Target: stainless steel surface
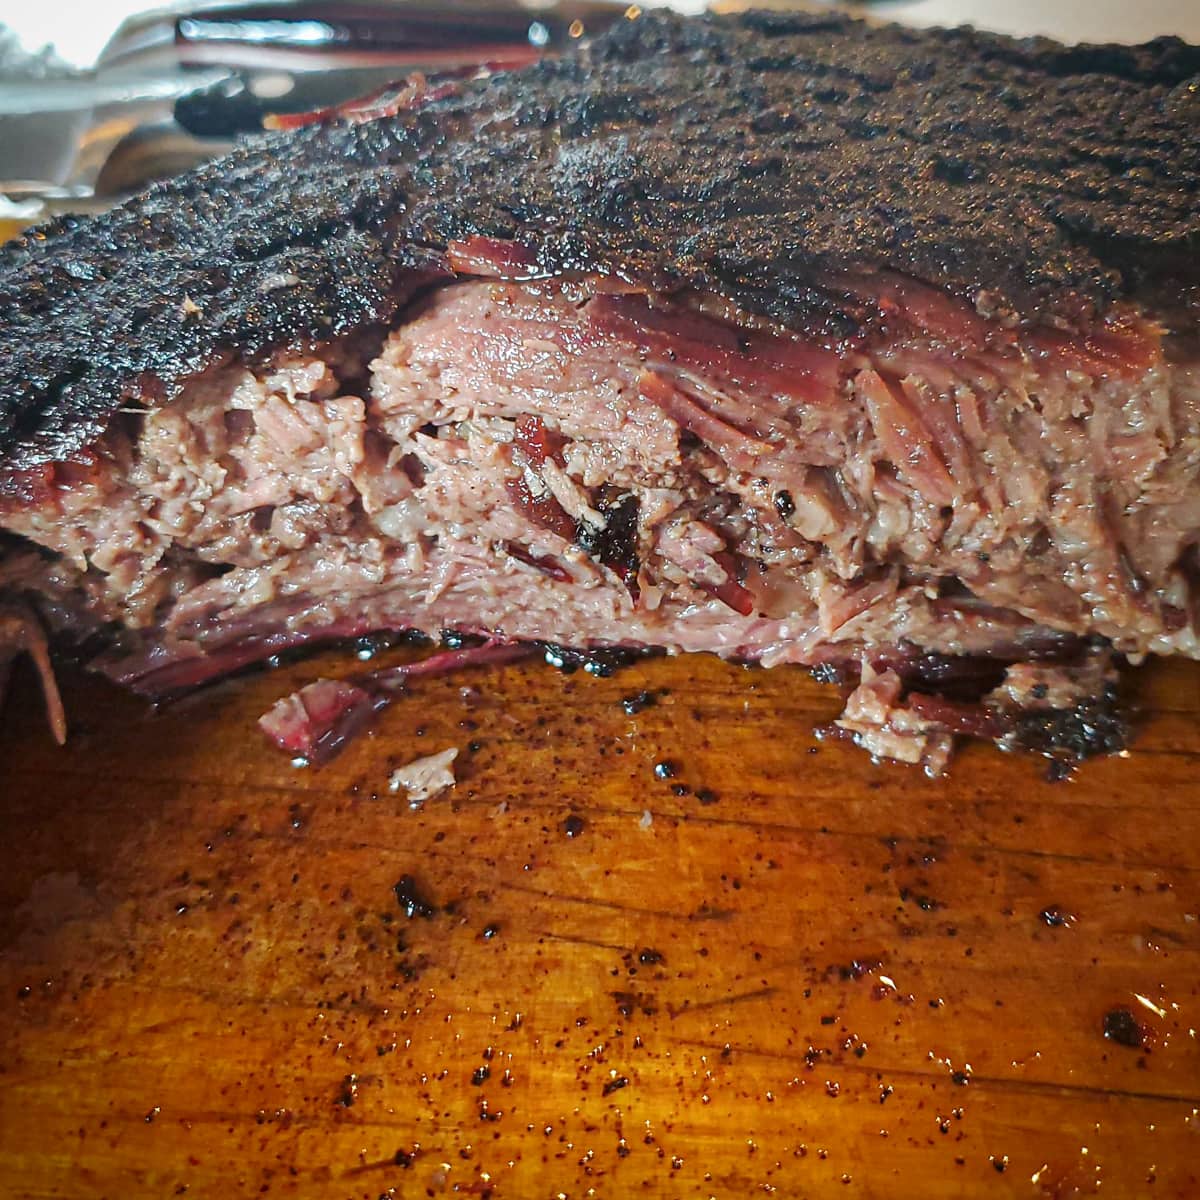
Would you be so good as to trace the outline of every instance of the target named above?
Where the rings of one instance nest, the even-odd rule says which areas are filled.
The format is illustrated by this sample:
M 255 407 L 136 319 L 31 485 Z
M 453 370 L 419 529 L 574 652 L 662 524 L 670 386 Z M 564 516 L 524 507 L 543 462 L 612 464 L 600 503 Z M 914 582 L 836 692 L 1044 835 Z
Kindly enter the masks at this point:
M 10 196 L 57 189 L 76 196 L 91 195 L 106 161 L 122 140 L 141 127 L 171 122 L 175 100 L 201 88 L 208 88 L 230 76 L 230 71 L 214 67 L 203 72 L 142 74 L 124 71 L 106 77 L 88 76 L 61 79 L 0 81 L 0 192 Z M 198 146 L 193 162 L 211 152 Z
M 14 57 L 0 58 L 0 195 L 16 202 L 41 195 L 49 204 L 115 196 L 152 179 L 174 173 L 222 151 L 235 136 L 262 129 L 264 117 L 332 108 L 417 72 L 463 72 L 482 66 L 519 67 L 620 16 L 625 6 L 605 0 L 372 0 L 271 4 L 210 0 L 139 13 L 122 22 L 89 70 L 78 70 L 40 56 Z

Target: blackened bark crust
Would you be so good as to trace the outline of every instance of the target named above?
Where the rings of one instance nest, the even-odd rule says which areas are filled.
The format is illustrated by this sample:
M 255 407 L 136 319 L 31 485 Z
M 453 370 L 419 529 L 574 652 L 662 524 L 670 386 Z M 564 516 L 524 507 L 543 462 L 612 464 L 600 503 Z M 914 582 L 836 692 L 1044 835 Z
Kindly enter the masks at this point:
M 836 338 L 856 329 L 859 302 L 830 282 L 829 271 L 886 267 L 1033 319 L 1086 320 L 1122 294 L 1148 286 L 1145 272 L 1177 276 L 1200 247 L 1200 49 L 1167 38 L 1139 47 L 1067 47 L 975 33 L 874 28 L 834 15 L 754 13 L 692 19 L 649 13 L 526 71 L 463 83 L 393 117 L 266 136 L 95 219 L 59 219 L 0 250 L 0 476 L 68 457 L 90 444 L 130 397 L 161 399 L 214 360 L 321 342 L 394 316 L 414 267 L 445 271 L 447 243 L 477 235 L 518 240 L 532 251 L 533 273 L 608 272 L 660 290 L 697 289 L 784 327 Z

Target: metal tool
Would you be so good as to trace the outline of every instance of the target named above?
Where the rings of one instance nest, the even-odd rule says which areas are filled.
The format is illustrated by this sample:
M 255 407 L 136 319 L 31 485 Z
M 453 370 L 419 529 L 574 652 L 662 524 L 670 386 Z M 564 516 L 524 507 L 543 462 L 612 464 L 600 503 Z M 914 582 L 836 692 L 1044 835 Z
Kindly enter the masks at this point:
M 41 57 L 18 63 L 0 52 L 0 218 L 34 211 L 99 207 L 151 180 L 170 175 L 224 151 L 236 137 L 262 129 L 264 119 L 328 108 L 374 91 L 413 72 L 461 74 L 475 70 L 520 67 L 620 18 L 627 6 L 605 0 L 371 0 L 294 3 L 216 3 L 177 5 L 130 19 L 117 30 L 91 69 L 76 71 Z

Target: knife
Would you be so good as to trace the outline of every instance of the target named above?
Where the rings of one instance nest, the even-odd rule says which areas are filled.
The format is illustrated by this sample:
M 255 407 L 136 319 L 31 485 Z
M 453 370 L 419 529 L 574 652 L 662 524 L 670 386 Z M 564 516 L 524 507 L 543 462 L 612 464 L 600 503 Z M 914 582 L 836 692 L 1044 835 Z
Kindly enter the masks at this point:
M 296 3 L 210 3 L 201 7 L 177 5 L 130 18 L 118 29 L 89 70 L 55 69 L 40 58 L 0 76 L 0 221 L 17 213 L 23 221 L 36 204 L 42 212 L 99 208 L 152 180 L 176 173 L 225 151 L 236 137 L 262 129 L 265 120 L 334 107 L 377 90 L 413 72 L 461 75 L 479 68 L 508 69 L 522 66 L 620 18 L 628 5 L 607 0 L 369 0 Z

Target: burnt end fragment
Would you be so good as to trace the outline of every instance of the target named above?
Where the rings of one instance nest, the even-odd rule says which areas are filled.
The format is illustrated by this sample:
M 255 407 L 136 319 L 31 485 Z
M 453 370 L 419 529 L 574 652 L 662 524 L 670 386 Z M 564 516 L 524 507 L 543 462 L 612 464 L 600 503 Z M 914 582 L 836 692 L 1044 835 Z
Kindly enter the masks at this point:
M 1094 756 L 1124 751 L 1131 735 L 1129 715 L 1117 692 L 1111 651 L 1101 643 L 1079 638 L 1026 646 L 1020 658 L 1001 649 L 996 655 L 952 656 L 920 652 L 913 647 L 881 648 L 863 657 L 858 685 L 849 695 L 842 717 L 823 733 L 849 737 L 876 755 L 923 763 L 928 774 L 939 775 L 945 769 L 952 738 L 963 737 L 993 742 L 1002 749 L 1039 754 L 1050 760 L 1048 779 L 1066 779 L 1076 764 Z
M 1115 688 L 1108 687 L 1101 696 L 1087 699 L 1070 709 L 1052 709 L 1021 712 L 1014 717 L 1011 730 L 1001 738 L 1001 745 L 1079 763 L 1093 756 L 1118 753 L 1128 747 L 1132 732 L 1129 714 L 1123 708 Z
M 628 494 L 614 500 L 602 495 L 597 504 L 597 509 L 605 518 L 605 525 L 600 529 L 586 521 L 580 521 L 576 527 L 575 542 L 593 558 L 611 569 L 621 579 L 635 604 L 639 596 L 638 575 L 640 564 L 638 552 L 638 527 L 639 501 L 635 495 Z

